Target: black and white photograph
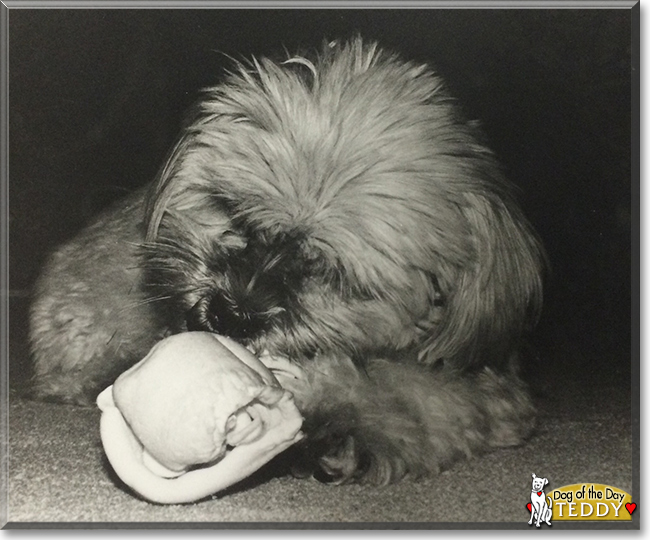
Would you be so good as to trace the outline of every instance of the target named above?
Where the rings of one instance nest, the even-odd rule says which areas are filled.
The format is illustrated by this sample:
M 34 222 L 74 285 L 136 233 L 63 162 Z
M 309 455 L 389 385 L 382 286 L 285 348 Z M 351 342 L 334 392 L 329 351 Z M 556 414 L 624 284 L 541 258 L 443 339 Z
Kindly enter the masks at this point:
M 55 528 L 560 529 L 639 529 L 640 396 L 639 263 L 639 3 L 514 2 L 489 7 L 460 2 L 340 4 L 111 2 L 54 4 L 15 1 L 5 6 L 3 220 L 4 383 L 2 521 L 4 528 Z

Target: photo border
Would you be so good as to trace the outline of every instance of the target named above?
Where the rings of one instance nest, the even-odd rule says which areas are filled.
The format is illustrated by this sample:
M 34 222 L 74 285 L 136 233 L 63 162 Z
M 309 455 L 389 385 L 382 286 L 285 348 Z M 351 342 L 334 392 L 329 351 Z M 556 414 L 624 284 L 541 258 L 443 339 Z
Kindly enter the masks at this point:
M 277 8 L 308 9 L 512 9 L 632 9 L 632 232 L 632 417 L 633 453 L 632 500 L 643 501 L 640 490 L 640 445 L 641 383 L 640 358 L 645 349 L 640 327 L 642 299 L 647 300 L 638 271 L 642 267 L 640 231 L 645 229 L 641 213 L 642 205 L 640 143 L 641 122 L 640 117 L 640 72 L 641 66 L 640 1 L 615 0 L 571 1 L 554 0 L 544 1 L 509 0 L 407 1 L 402 2 L 382 0 L 368 1 L 280 1 L 152 0 L 102 0 L 92 1 L 70 0 L 3 0 L 0 5 L 0 109 L 0 216 L 0 353 L 2 357 L 0 363 L 0 527 L 7 529 L 234 529 L 361 530 L 437 530 L 476 529 L 491 530 L 528 529 L 525 523 L 450 522 L 428 523 L 394 522 L 388 528 L 387 523 L 367 523 L 243 522 L 239 523 L 205 522 L 190 523 L 168 522 L 97 523 L 91 522 L 7 522 L 8 430 L 9 378 L 8 372 L 9 310 L 9 150 L 8 104 L 9 100 L 9 23 L 11 9 L 210 9 L 273 9 Z M 552 529 L 571 530 L 610 530 L 639 529 L 639 514 L 635 513 L 631 522 L 555 522 Z

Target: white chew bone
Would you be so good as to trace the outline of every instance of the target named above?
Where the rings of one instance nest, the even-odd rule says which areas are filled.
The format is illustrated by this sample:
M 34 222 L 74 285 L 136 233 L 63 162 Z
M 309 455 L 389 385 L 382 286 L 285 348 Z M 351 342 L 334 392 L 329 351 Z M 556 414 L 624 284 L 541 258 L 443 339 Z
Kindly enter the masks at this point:
M 220 491 L 247 477 L 275 456 L 302 438 L 300 430 L 302 418 L 294 403 L 291 393 L 283 390 L 272 375 L 257 358 L 244 348 L 226 338 L 197 332 L 178 335 L 163 341 L 140 363 L 124 374 L 98 397 L 97 403 L 102 411 L 101 438 L 108 458 L 120 479 L 149 501 L 168 504 L 190 502 Z M 187 471 L 191 467 L 208 461 L 214 464 Z

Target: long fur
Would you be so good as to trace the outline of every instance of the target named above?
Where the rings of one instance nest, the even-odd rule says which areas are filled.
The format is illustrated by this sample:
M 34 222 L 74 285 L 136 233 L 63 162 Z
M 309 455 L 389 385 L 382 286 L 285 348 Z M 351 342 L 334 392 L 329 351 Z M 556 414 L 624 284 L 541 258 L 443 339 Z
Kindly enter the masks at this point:
M 55 253 L 38 284 L 32 311 L 32 338 L 37 396 L 77 402 L 89 401 L 121 371 L 142 357 L 155 341 L 171 333 L 197 329 L 229 334 L 258 352 L 287 356 L 304 370 L 305 377 L 292 387 L 306 420 L 308 439 L 298 450 L 307 469 L 321 468 L 335 481 L 364 480 L 382 484 L 406 475 L 436 472 L 460 456 L 521 442 L 531 430 L 535 411 L 513 367 L 523 338 L 535 323 L 541 309 L 543 253 L 495 159 L 472 123 L 465 120 L 440 79 L 428 66 L 406 62 L 360 39 L 326 44 L 315 58 L 295 57 L 279 63 L 266 58 L 238 64 L 223 83 L 207 91 L 155 182 L 100 217 L 96 223 Z

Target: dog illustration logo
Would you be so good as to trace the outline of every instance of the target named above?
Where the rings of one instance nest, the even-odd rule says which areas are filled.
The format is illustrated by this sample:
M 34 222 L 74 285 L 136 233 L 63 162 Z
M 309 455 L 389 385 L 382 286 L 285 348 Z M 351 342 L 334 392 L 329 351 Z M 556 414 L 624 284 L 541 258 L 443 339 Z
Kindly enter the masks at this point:
M 544 486 L 548 484 L 548 478 L 537 477 L 534 472 L 532 475 L 532 487 L 530 501 L 527 506 L 531 514 L 530 520 L 528 521 L 528 525 L 532 525 L 535 519 L 535 526 L 539 528 L 542 522 L 545 522 L 548 526 L 552 525 L 551 521 L 552 515 L 552 501 L 550 497 L 547 497 L 544 491 Z

